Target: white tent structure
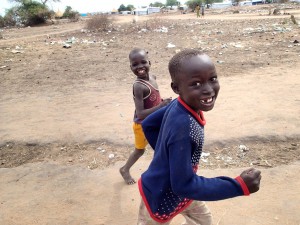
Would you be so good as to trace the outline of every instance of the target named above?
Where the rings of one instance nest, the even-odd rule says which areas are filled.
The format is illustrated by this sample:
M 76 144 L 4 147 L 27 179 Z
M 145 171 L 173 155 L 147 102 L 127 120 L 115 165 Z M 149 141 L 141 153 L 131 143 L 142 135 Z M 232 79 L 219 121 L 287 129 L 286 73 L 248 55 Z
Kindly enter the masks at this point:
M 143 8 L 138 8 L 134 10 L 133 9 L 133 14 L 136 15 L 146 15 L 154 13 L 156 13 L 160 12 L 161 9 L 158 7 L 147 7 Z

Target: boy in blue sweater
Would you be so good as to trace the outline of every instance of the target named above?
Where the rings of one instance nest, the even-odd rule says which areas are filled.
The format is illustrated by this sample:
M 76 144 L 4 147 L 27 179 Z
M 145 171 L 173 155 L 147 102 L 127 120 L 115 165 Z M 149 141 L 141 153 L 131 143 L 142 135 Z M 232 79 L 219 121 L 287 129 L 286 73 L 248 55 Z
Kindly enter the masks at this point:
M 186 221 L 184 224 L 193 224 L 210 225 L 212 222 L 211 214 L 203 201 L 213 201 L 231 198 L 238 196 L 248 195 L 259 190 L 261 176 L 261 172 L 253 168 L 247 169 L 234 179 L 223 176 L 212 178 L 207 178 L 196 175 L 204 141 L 204 126 L 206 122 L 202 112 L 212 110 L 220 88 L 216 71 L 214 64 L 208 56 L 196 50 L 185 50 L 176 54 L 169 62 L 169 71 L 172 79 L 171 86 L 173 91 L 180 96 L 167 106 L 157 111 L 150 115 L 143 121 L 142 125 L 146 138 L 155 151 L 153 159 L 147 171 L 143 173 L 138 183 L 140 192 L 142 199 L 139 211 L 138 225 L 170 224 L 172 218 L 180 213 L 185 217 Z

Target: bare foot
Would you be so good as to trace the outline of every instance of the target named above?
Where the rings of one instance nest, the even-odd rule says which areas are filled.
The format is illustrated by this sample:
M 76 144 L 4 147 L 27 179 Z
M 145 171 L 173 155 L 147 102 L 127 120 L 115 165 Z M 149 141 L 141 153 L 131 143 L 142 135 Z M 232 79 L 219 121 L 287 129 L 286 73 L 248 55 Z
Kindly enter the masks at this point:
M 131 176 L 129 172 L 129 171 L 124 170 L 123 166 L 121 169 L 120 167 L 120 171 L 119 169 L 121 175 L 126 183 L 129 185 L 135 184 L 136 182 Z

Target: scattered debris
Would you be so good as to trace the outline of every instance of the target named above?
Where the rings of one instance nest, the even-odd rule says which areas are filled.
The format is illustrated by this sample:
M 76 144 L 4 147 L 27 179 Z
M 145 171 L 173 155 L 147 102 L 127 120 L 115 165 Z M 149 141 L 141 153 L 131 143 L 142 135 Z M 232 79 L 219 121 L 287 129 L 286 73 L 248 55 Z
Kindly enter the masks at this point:
M 168 28 L 163 26 L 164 27 L 157 28 L 159 29 L 154 29 L 155 32 L 168 33 Z
M 210 153 L 208 153 L 202 152 L 201 157 L 206 157 L 210 156 Z
M 239 145 L 239 150 L 241 150 L 243 152 L 247 151 L 250 149 L 245 145 Z
M 96 149 L 102 153 L 106 152 L 104 151 L 106 150 L 101 147 L 99 147 Z
M 76 42 L 76 39 L 77 38 L 73 37 L 69 39 L 64 43 L 68 43 L 72 44 Z
M 64 43 L 63 48 L 71 48 L 71 45 L 69 44 L 65 44 Z
M 244 48 L 244 46 L 240 44 L 236 44 L 235 46 L 234 44 L 234 47 L 239 48 Z
M 261 161 L 254 161 L 250 163 L 250 166 L 257 165 L 255 166 L 269 167 L 273 167 L 267 160 L 263 160 Z
M 168 43 L 167 48 L 172 48 L 176 47 L 174 44 L 170 43 Z
M 22 51 L 14 49 L 15 50 L 10 51 L 14 54 L 21 53 L 24 53 L 24 51 Z
M 206 164 L 208 162 L 208 158 L 210 155 L 210 153 L 202 152 L 201 157 L 201 159 L 200 157 L 201 161 L 205 162 Z
M 81 29 L 81 33 L 88 33 L 90 31 L 86 29 Z
M 144 32 L 144 33 L 148 31 L 148 30 L 144 28 L 139 31 L 137 32 L 140 33 Z

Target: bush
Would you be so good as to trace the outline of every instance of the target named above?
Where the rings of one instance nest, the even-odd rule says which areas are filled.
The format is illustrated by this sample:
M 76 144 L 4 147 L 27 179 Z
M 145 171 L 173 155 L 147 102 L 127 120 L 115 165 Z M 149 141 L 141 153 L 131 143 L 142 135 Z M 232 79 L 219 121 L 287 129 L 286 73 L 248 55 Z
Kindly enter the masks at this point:
M 109 15 L 105 14 L 98 14 L 100 15 L 95 15 L 90 18 L 86 23 L 86 28 L 90 30 L 100 30 L 104 31 L 108 29 L 112 24 L 112 19 Z
M 4 19 L 0 14 L 0 27 L 5 27 L 5 23 Z
M 47 22 L 46 21 L 46 20 L 51 18 L 51 13 L 47 6 L 41 3 L 33 1 L 30 2 L 26 3 L 25 3 L 21 6 L 20 6 L 18 11 L 22 22 L 25 25 L 35 25 L 39 24 Z
M 195 9 L 197 5 L 201 5 L 202 4 L 202 0 L 190 0 L 186 2 L 186 4 L 190 9 L 194 10 Z M 207 3 L 210 3 L 210 1 L 206 0 Z
M 8 10 L 3 18 L 4 24 L 2 25 L 6 26 L 25 25 L 34 25 L 38 24 L 45 23 L 47 19 L 51 19 L 52 14 L 51 12 L 46 5 L 44 5 L 41 3 L 33 1 L 23 1 L 21 5 L 14 7 L 13 7 Z
M 69 15 L 68 19 L 69 18 L 71 21 L 78 21 L 79 19 L 79 13 L 75 11 L 72 11 Z
M 170 22 L 164 18 L 158 17 L 156 16 L 152 18 L 145 21 L 145 29 L 152 31 L 152 30 L 161 29 L 163 27 L 168 27 L 170 26 Z
M 17 13 L 16 15 L 17 8 L 14 7 L 8 10 L 3 18 L 3 27 L 8 26 L 15 26 L 17 22 Z
M 27 25 L 31 25 L 42 24 L 46 22 L 46 21 L 48 21 L 46 20 L 51 18 L 51 13 L 47 10 L 40 10 L 40 11 L 35 14 L 34 14 L 30 16 L 29 17 L 26 23 L 24 24 Z
M 76 21 L 79 19 L 79 13 L 77 11 L 73 11 L 71 7 L 69 6 L 67 6 L 63 14 L 63 18 L 67 18 L 71 20 Z
M 280 15 L 281 13 L 280 14 L 280 10 L 281 9 L 275 8 L 273 12 L 273 15 Z
M 46 19 L 51 19 L 51 12 L 46 5 L 44 5 L 41 3 L 32 1 L 32 2 L 23 5 L 24 17 L 25 21 L 24 22 L 25 25 L 34 25 L 44 23 L 48 20 Z

